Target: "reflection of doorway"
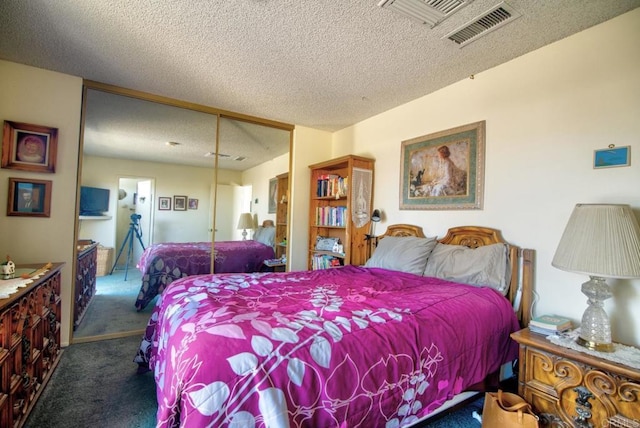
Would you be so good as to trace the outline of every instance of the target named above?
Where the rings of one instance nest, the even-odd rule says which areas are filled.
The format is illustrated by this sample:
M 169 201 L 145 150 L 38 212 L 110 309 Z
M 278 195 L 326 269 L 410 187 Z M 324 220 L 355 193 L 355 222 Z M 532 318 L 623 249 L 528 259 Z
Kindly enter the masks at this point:
M 154 198 L 153 196 L 154 182 L 153 178 L 140 177 L 136 178 L 119 178 L 119 197 L 116 214 L 116 251 L 123 250 L 117 261 L 117 268 L 124 268 L 127 262 L 126 258 L 128 251 L 128 239 L 125 243 L 132 221 L 132 215 L 136 215 L 142 242 L 145 248 L 149 246 L 152 242 L 153 222 L 153 208 Z M 133 252 L 129 261 L 129 269 L 134 268 L 143 251 L 138 240 L 134 236 L 133 248 Z

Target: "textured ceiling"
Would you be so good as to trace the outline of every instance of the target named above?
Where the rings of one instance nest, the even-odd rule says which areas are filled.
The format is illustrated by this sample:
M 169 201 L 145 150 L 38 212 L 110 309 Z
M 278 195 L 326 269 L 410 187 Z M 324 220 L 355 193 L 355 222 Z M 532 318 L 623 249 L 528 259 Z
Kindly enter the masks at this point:
M 506 0 L 522 17 L 461 48 L 444 36 L 500 3 L 496 0 L 475 0 L 433 29 L 378 5 L 379 0 L 243 0 L 225 1 L 161 0 L 157 1 L 103 0 L 1 0 L 0 5 L 0 58 L 73 75 L 96 81 L 282 122 L 335 131 L 422 96 L 638 7 L 640 0 Z
M 88 155 L 165 163 L 175 163 L 203 167 L 213 167 L 216 135 L 220 137 L 218 167 L 231 170 L 246 170 L 289 152 L 290 135 L 288 131 L 224 117 L 220 117 L 220 131 L 217 135 L 217 118 L 210 114 L 183 108 L 115 94 L 89 88 L 86 97 L 86 108 L 84 134 L 84 154 Z

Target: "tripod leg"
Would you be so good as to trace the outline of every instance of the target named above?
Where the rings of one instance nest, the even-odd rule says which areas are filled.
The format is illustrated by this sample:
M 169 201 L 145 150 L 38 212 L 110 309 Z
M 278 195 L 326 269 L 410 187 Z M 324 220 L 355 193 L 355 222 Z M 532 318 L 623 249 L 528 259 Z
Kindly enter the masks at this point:
M 129 244 L 127 254 L 125 269 L 125 273 L 124 280 L 125 282 L 127 279 L 129 263 L 133 252 L 133 234 L 132 232 L 133 228 L 131 228 L 128 237 L 130 238 L 129 240 Z
M 121 255 L 124 248 L 127 243 L 130 236 L 132 232 L 131 229 L 130 229 L 118 252 L 117 256 L 115 260 L 111 270 L 109 274 L 111 275 L 113 272 Z
M 141 235 L 138 229 L 136 227 L 135 232 L 136 236 L 140 244 L 143 251 L 145 250 L 145 247 L 141 238 Z

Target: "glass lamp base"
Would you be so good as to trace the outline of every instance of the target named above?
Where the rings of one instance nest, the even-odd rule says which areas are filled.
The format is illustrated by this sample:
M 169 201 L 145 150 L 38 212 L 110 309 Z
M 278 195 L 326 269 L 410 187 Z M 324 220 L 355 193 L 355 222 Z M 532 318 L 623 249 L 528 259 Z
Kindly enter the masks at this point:
M 582 291 L 588 298 L 588 307 L 585 311 L 582 318 L 580 335 L 577 341 L 578 344 L 589 349 L 605 352 L 613 352 L 613 345 L 611 339 L 611 330 L 609 318 L 603 307 L 604 301 L 612 296 L 610 289 L 604 278 L 591 276 L 589 281 L 582 284 Z

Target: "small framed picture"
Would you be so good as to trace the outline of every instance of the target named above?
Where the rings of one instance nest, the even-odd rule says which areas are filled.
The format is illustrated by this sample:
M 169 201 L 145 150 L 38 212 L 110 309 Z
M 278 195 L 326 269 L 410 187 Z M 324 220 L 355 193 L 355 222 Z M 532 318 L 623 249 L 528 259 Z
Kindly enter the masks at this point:
M 161 210 L 171 210 L 171 198 L 169 197 L 159 197 L 158 209 Z
M 173 200 L 173 206 L 174 204 L 173 210 L 176 211 L 186 211 L 187 209 L 187 196 L 178 196 L 174 195 Z
M 9 185 L 7 213 L 8 216 L 46 217 L 50 217 L 52 181 L 17 178 L 9 178 Z
M 35 172 L 54 173 L 55 171 L 57 148 L 57 139 L 58 129 L 42 126 L 8 121 L 4 121 L 1 165 L 3 168 L 14 169 Z
M 607 149 L 594 150 L 594 169 L 630 166 L 630 146 L 615 147 L 612 143 Z
M 193 210 L 197 210 L 198 208 L 198 199 L 190 198 L 188 200 L 188 209 Z

